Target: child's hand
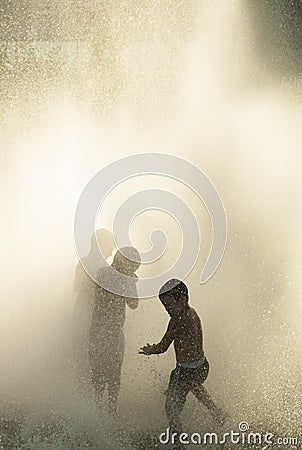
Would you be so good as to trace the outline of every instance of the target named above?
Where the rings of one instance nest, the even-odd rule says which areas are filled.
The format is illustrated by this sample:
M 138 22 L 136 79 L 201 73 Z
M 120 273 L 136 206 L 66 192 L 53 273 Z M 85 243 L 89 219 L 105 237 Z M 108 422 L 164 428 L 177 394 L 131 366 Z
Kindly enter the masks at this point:
M 147 343 L 147 345 L 146 345 L 140 349 L 139 354 L 143 354 L 148 356 L 152 354 L 153 352 L 152 353 L 153 347 L 154 346 Z

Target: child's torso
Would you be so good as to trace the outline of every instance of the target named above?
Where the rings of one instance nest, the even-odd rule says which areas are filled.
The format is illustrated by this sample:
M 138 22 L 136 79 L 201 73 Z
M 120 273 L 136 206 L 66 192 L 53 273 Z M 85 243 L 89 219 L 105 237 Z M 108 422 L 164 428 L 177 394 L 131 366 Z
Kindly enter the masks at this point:
M 193 308 L 188 307 L 182 315 L 177 327 L 177 331 L 176 336 L 174 340 L 174 345 L 176 356 L 177 362 L 191 362 L 200 360 L 204 356 L 203 345 L 203 336 L 201 322 L 196 312 Z

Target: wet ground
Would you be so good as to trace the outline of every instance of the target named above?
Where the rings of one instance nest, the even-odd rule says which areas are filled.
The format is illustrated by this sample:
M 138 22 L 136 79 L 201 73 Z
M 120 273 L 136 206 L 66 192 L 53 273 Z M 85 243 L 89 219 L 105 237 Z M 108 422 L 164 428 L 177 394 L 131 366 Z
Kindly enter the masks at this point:
M 37 417 L 34 412 L 13 402 L 2 402 L 1 408 L 0 427 L 1 431 L 0 450 L 14 450 L 18 449 L 27 450 L 68 450 L 83 449 L 106 450 L 138 450 L 165 449 L 170 450 L 175 448 L 170 441 L 166 444 L 160 444 L 159 435 L 164 430 L 142 430 L 134 429 L 124 417 L 114 421 L 105 416 L 98 416 L 95 411 L 90 412 L 85 416 L 72 415 L 68 417 L 59 416 L 53 409 Z M 207 448 L 249 450 L 283 450 L 287 449 L 297 450 L 302 448 L 301 442 L 284 445 L 255 444 L 233 444 L 227 442 L 223 444 L 196 444 L 184 445 L 180 448 L 192 449 Z M 215 430 L 219 437 L 231 429 L 236 429 L 231 420 L 223 427 Z M 265 434 L 265 430 L 255 426 L 258 432 Z

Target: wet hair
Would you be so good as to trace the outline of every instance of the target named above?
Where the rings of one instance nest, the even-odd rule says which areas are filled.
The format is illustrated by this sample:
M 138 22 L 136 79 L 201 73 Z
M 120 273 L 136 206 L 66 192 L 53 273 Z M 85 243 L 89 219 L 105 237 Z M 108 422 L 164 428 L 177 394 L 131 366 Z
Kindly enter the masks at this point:
M 165 296 L 173 297 L 177 301 L 181 296 L 185 296 L 187 303 L 188 301 L 188 289 L 185 283 L 180 280 L 176 279 L 170 279 L 169 281 L 164 284 L 161 288 L 159 292 L 159 296 L 160 300 L 164 300 Z
M 112 234 L 110 230 L 103 228 L 99 228 L 101 229 L 97 229 L 91 237 L 91 245 L 90 252 L 93 252 L 99 249 L 97 248 L 99 247 L 101 251 L 104 255 L 106 257 L 111 255 L 114 249 L 115 245 L 114 239 Z
M 128 246 L 129 247 L 124 247 L 118 250 L 114 256 L 114 258 L 113 262 L 115 263 L 118 261 L 122 261 L 131 263 L 132 262 L 136 263 L 139 265 L 141 261 L 141 259 L 139 253 L 134 247 Z

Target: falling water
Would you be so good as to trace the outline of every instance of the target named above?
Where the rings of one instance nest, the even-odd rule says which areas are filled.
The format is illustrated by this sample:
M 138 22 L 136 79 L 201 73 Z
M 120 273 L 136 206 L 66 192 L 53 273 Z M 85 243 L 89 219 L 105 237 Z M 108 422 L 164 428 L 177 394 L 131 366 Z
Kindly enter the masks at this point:
M 73 368 L 71 352 L 71 322 L 75 298 L 72 289 L 76 258 L 73 239 L 73 223 L 75 207 L 84 186 L 97 171 L 117 158 L 139 152 L 156 151 L 176 154 L 191 160 L 211 178 L 222 197 L 228 218 L 228 245 L 224 259 L 214 278 L 204 286 L 198 284 L 199 275 L 210 248 L 210 224 L 206 211 L 189 189 L 158 177 L 130 181 L 109 195 L 98 218 L 100 225 L 110 227 L 116 208 L 129 192 L 159 185 L 182 196 L 195 212 L 202 231 L 202 251 L 196 266 L 188 278 L 192 304 L 201 315 L 204 327 L 206 353 L 212 367 L 206 385 L 216 401 L 231 416 L 226 432 L 245 419 L 256 430 L 295 436 L 300 434 L 301 385 L 299 357 L 301 353 L 301 304 L 299 269 L 301 265 L 300 200 L 301 95 L 297 89 L 299 78 L 281 79 L 261 63 L 255 36 L 256 26 L 246 2 L 160 0 L 127 2 L 65 2 L 64 7 L 35 8 L 34 2 L 28 2 L 28 28 L 24 36 L 10 36 L 25 31 L 25 10 L 2 5 L 3 25 L 1 72 L 1 172 L 3 188 L 1 198 L 2 247 L 1 356 L 1 441 L 4 448 L 56 449 L 77 448 L 150 448 L 149 434 L 154 440 L 166 427 L 163 396 L 174 362 L 172 349 L 166 355 L 145 359 L 136 352 L 143 343 L 159 340 L 167 325 L 167 317 L 156 299 L 143 300 L 135 313 L 127 316 L 126 347 L 121 396 L 122 419 L 120 425 L 112 424 L 105 411 L 100 415 L 90 395 L 81 393 Z M 170 248 L 162 267 L 168 266 L 177 252 L 178 230 L 173 221 L 158 212 L 147 212 L 136 220 L 132 230 L 135 245 L 145 250 L 149 231 L 159 226 L 166 229 Z M 216 430 L 205 411 L 190 397 L 184 413 L 184 421 L 192 431 Z

